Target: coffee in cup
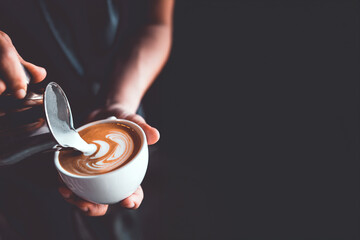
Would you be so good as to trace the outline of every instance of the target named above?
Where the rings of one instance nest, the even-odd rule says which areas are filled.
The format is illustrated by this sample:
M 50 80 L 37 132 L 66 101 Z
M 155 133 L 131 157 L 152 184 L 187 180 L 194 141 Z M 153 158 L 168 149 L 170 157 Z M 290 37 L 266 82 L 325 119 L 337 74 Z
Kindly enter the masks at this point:
M 90 144 L 96 145 L 97 149 L 94 153 L 87 155 L 71 149 L 62 149 L 55 152 L 54 161 L 60 176 L 67 187 L 80 197 L 91 202 L 98 203 L 107 204 L 119 202 L 134 193 L 141 183 L 145 175 L 148 162 L 148 148 L 145 134 L 141 127 L 131 121 L 120 119 L 106 119 L 87 124 L 77 130 L 82 138 Z
M 80 136 L 88 143 L 96 146 L 96 151 L 90 155 L 70 149 L 65 149 L 60 152 L 59 159 L 61 165 L 66 171 L 76 175 L 83 175 L 81 176 L 103 174 L 114 170 L 124 165 L 133 159 L 139 150 L 141 141 L 139 136 L 134 129 L 123 123 L 112 122 L 110 123 L 101 123 L 85 128 L 79 132 Z

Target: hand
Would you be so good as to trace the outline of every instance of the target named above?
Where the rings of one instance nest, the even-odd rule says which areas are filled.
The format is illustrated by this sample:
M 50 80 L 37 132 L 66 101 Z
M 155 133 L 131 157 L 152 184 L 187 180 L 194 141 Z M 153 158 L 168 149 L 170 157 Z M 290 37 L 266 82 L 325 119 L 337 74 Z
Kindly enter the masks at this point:
M 119 104 L 112 104 L 112 105 L 93 111 L 89 116 L 87 120 L 88 122 L 106 118 L 112 116 L 123 119 L 127 119 L 136 123 L 143 129 L 146 135 L 147 139 L 149 145 L 154 144 L 159 140 L 160 136 L 158 130 L 150 126 L 146 122 L 142 117 L 127 110 Z M 78 197 L 69 189 L 64 186 L 59 188 L 60 194 L 64 197 L 67 202 L 74 205 L 84 212 L 87 216 L 100 216 L 104 215 L 107 211 L 108 205 L 101 204 L 97 204 L 86 201 Z M 142 201 L 144 196 L 143 191 L 140 186 L 132 195 L 120 202 L 120 205 L 126 208 L 133 209 L 137 209 L 140 205 Z
M 120 104 L 112 104 L 108 106 L 105 106 L 107 107 L 97 109 L 92 112 L 87 119 L 87 122 L 103 119 L 113 116 L 120 119 L 125 119 L 134 122 L 140 126 L 144 131 L 147 138 L 148 145 L 152 145 L 156 143 L 159 139 L 160 135 L 157 129 L 152 127 L 146 123 L 145 119 L 139 115 L 135 114 L 128 110 Z
M 69 203 L 77 207 L 85 214 L 89 216 L 101 216 L 105 215 L 108 209 L 108 205 L 106 204 L 98 204 L 86 201 L 79 197 L 74 194 L 71 190 L 64 186 L 60 186 L 58 190 L 65 200 Z M 120 202 L 121 206 L 130 209 L 137 209 L 140 205 L 143 199 L 143 191 L 141 187 L 139 186 L 138 188 L 132 195 Z
M 0 31 L 0 89 L 0 95 L 6 91 L 19 99 L 21 99 L 25 97 L 27 89 L 26 76 L 21 64 L 29 71 L 32 77 L 32 82 L 35 83 L 41 82 L 46 76 L 46 70 L 31 63 L 27 62 L 19 55 L 17 51 L 13 45 L 11 40 L 9 36 L 5 32 Z

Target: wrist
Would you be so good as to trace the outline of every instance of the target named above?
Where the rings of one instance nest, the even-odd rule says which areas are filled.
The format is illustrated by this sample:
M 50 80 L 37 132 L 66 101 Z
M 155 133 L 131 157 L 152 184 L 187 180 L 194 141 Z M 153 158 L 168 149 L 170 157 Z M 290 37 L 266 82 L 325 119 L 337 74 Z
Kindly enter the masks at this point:
M 122 111 L 123 112 L 129 113 L 131 114 L 135 114 L 138 108 L 138 105 L 134 103 L 130 103 L 122 102 L 111 100 L 107 100 L 106 105 L 105 103 L 105 108 L 108 109 L 113 109 L 111 110 L 117 109 Z
M 116 92 L 109 93 L 105 103 L 106 107 L 108 107 L 112 106 L 121 108 L 131 113 L 136 113 L 137 110 L 140 104 L 142 97 L 141 93 L 137 89 L 131 88 L 128 87 Z

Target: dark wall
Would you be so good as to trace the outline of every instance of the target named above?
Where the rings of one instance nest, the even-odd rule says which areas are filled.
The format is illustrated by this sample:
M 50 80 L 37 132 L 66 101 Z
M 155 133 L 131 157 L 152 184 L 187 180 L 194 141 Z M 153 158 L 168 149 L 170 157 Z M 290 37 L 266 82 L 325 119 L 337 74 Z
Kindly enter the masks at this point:
M 155 184 L 159 214 L 153 217 L 161 223 L 154 226 L 156 233 L 154 239 L 340 239 L 359 239 L 359 36 L 359 10 L 357 1 L 260 1 L 188 1 L 180 0 L 176 2 L 174 44 L 170 60 L 148 96 L 152 112 L 148 112 L 149 121 L 161 129 L 162 137 L 158 145 L 160 158 L 150 163 L 150 171 L 144 184 L 146 194 L 151 198 L 150 183 Z

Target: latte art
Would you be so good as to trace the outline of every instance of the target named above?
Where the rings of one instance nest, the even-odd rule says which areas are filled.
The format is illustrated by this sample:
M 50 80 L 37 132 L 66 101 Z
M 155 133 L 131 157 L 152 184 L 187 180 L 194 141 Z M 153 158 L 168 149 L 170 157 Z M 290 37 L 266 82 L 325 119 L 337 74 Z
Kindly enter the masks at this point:
M 87 142 L 96 146 L 96 150 L 93 154 L 89 155 L 71 150 L 62 150 L 59 157 L 60 163 L 64 169 L 71 173 L 78 175 L 94 175 L 106 173 L 118 168 L 132 159 L 138 151 L 140 146 L 140 138 L 134 130 L 125 124 L 115 123 L 103 123 L 101 124 L 93 125 L 79 132 L 80 136 Z
M 91 142 L 97 147 L 97 151 L 87 159 L 79 157 L 74 164 L 75 164 L 85 172 L 89 174 L 93 173 L 95 171 L 109 171 L 119 166 L 126 160 L 130 157 L 133 151 L 134 147 L 134 143 L 131 137 L 121 132 L 113 132 L 105 136 L 106 138 L 118 144 L 114 149 L 110 149 L 110 145 L 105 141 L 99 140 L 95 140 Z M 90 161 L 89 159 L 92 159 L 95 161 Z

